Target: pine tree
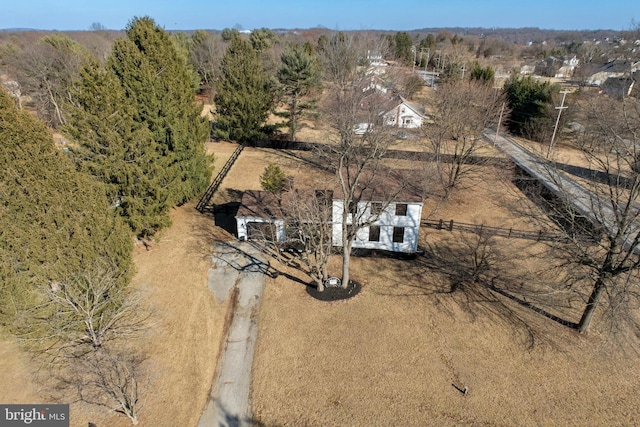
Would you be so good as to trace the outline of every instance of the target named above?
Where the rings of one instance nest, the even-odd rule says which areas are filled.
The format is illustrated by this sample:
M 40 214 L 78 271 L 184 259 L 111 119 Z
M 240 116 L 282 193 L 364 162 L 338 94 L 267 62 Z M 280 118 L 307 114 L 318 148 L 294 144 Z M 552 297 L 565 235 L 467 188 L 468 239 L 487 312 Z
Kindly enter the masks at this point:
M 264 126 L 274 102 L 273 88 L 256 51 L 249 42 L 243 40 L 238 36 L 234 36 L 231 41 L 222 61 L 222 76 L 217 85 L 217 93 L 214 100 L 216 107 L 218 126 L 215 132 L 219 138 L 241 141 L 262 138 L 265 134 Z
M 319 85 L 319 62 L 310 45 L 305 46 L 295 45 L 283 51 L 281 56 L 282 66 L 278 73 L 278 79 L 282 87 L 288 108 L 287 117 L 288 118 L 287 125 L 289 129 L 290 139 L 294 141 L 296 132 L 300 127 L 299 122 L 305 111 L 313 106 L 312 104 L 303 102 L 303 98 L 311 93 L 312 89 Z
M 107 185 L 109 200 L 135 233 L 140 236 L 152 235 L 157 230 L 169 224 L 168 189 L 162 184 L 168 180 L 166 169 L 162 167 L 164 162 L 152 133 L 147 127 L 134 121 L 135 105 L 129 102 L 119 81 L 113 73 L 95 63 L 87 65 L 81 73 L 81 79 L 74 93 L 76 108 L 72 109 L 71 124 L 63 129 L 79 145 L 74 150 L 78 163 L 82 169 Z
M 124 89 L 127 100 L 135 106 L 134 120 L 151 131 L 161 158 L 160 166 L 167 172 L 165 181 L 161 183 L 169 192 L 167 200 L 169 206 L 179 205 L 204 191 L 209 183 L 211 172 L 209 165 L 210 161 L 204 150 L 204 143 L 208 136 L 208 123 L 201 115 L 201 106 L 194 102 L 198 79 L 197 74 L 187 65 L 186 60 L 176 49 L 168 34 L 149 17 L 133 18 L 127 28 L 127 38 L 118 40 L 115 44 L 109 63 L 110 68 L 115 73 Z
M 76 105 L 67 132 L 79 145 L 78 164 L 108 185 L 111 200 L 138 236 L 148 236 L 169 224 L 169 208 L 185 202 L 205 190 L 210 180 L 210 159 L 203 151 L 208 132 L 208 122 L 200 115 L 201 109 L 194 101 L 198 78 L 186 63 L 186 58 L 177 51 L 170 37 L 149 18 L 135 18 L 127 27 L 127 37 L 117 40 L 104 69 L 93 63 L 83 70 L 75 95 Z
M 286 189 L 287 179 L 284 173 L 281 168 L 277 165 L 270 163 L 265 169 L 260 177 L 260 183 L 263 190 L 268 191 L 275 194 L 283 192 Z
M 558 88 L 548 82 L 539 82 L 534 80 L 529 76 L 520 78 L 517 74 L 514 74 L 505 82 L 503 90 L 506 96 L 511 112 L 507 121 L 508 130 L 516 135 L 525 136 L 533 139 L 542 140 L 544 135 L 544 128 L 550 128 L 550 117 L 553 110 L 552 99 L 552 94 Z
M 77 171 L 69 154 L 55 148 L 52 136 L 44 124 L 27 113 L 19 111 L 9 95 L 0 89 L 0 162 L 3 166 L 0 170 L 0 322 L 7 323 L 20 310 L 33 303 L 37 297 L 36 288 L 50 286 L 97 263 L 107 263 L 117 271 L 127 273 L 122 276 L 124 283 L 130 276 L 132 243 L 131 236 L 126 226 L 109 206 L 104 186 L 88 175 Z

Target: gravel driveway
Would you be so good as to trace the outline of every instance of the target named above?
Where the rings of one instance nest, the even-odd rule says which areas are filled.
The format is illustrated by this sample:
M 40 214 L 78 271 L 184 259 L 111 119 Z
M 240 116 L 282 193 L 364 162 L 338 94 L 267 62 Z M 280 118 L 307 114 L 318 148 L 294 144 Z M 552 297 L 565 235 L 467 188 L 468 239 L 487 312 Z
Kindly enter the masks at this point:
M 209 286 L 219 302 L 223 302 L 231 297 L 233 289 L 237 290 L 237 301 L 232 308 L 233 312 L 224 347 L 220 355 L 209 401 L 197 427 L 252 426 L 252 418 L 250 396 L 251 374 L 255 344 L 257 336 L 256 314 L 264 287 L 265 275 L 270 273 L 268 262 L 262 253 L 247 242 L 216 243 L 213 255 L 214 266 L 209 273 Z

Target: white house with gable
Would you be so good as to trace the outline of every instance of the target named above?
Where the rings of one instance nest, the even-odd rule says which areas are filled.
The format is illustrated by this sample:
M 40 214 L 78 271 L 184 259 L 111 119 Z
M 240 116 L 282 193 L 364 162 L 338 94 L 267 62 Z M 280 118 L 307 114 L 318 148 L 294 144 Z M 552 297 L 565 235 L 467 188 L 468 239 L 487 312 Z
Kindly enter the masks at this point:
M 347 220 L 348 224 L 358 223 L 358 230 L 352 248 L 389 251 L 403 253 L 416 253 L 418 249 L 418 240 L 423 204 L 423 198 L 419 191 L 409 185 L 393 183 L 386 185 L 375 185 L 359 194 L 359 200 L 350 207 Z M 287 215 L 282 206 L 291 206 L 291 203 L 282 203 L 272 194 L 267 191 L 250 191 L 244 193 L 236 218 L 237 233 L 239 240 L 266 239 L 283 243 L 287 241 Z M 331 222 L 332 244 L 337 247 L 342 246 L 342 220 L 344 201 L 339 190 L 324 192 L 331 198 L 332 208 Z M 290 197 L 286 193 L 280 197 Z
M 409 129 L 416 129 L 421 127 L 423 123 L 427 118 L 424 114 L 422 108 L 416 104 L 410 102 L 401 96 L 397 96 L 394 103 L 394 107 L 387 111 L 383 115 L 383 123 L 387 126 Z
M 357 211 L 351 213 L 347 221 L 351 224 L 359 219 L 363 225 L 359 228 L 352 248 L 375 250 L 383 250 L 404 253 L 416 253 L 418 246 L 418 239 L 423 202 L 420 198 L 410 200 L 388 203 L 380 201 L 361 201 L 357 203 Z M 338 247 L 342 246 L 342 223 L 341 218 L 345 201 L 333 198 L 333 245 Z M 397 200 L 404 200 L 407 198 L 400 198 Z

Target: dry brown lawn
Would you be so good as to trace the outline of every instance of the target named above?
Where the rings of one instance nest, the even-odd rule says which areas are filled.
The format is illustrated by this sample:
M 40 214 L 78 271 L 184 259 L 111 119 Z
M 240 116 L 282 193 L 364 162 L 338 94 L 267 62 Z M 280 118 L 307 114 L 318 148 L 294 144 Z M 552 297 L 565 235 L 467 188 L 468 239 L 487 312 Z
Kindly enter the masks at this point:
M 586 337 L 484 287 L 466 285 L 451 293 L 452 275 L 446 268 L 434 268 L 425 256 L 412 261 L 387 258 L 353 258 L 351 275 L 362 284 L 362 292 L 350 300 L 328 303 L 315 300 L 306 293 L 303 285 L 282 275 L 268 280 L 260 312 L 257 352 L 254 364 L 253 400 L 254 416 L 265 425 L 318 426 L 368 425 L 447 426 L 472 425 L 509 426 L 599 426 L 640 424 L 640 397 L 634 392 L 640 385 L 640 358 L 637 352 L 637 337 L 630 336 L 631 347 L 595 332 Z M 459 192 L 436 210 L 430 201 L 425 208 L 425 215 L 464 222 L 534 230 L 533 226 L 522 222 L 509 211 L 509 203 L 522 197 L 514 186 L 505 182 L 503 171 L 487 167 L 479 185 Z M 495 244 L 506 256 L 505 275 L 512 270 L 535 270 L 540 261 L 528 255 L 540 252 L 536 243 L 496 238 Z M 435 248 L 454 247 L 469 234 L 423 228 L 420 246 Z M 581 304 L 576 300 L 553 306 L 549 310 L 569 321 L 577 321 Z M 304 276 L 280 266 L 282 271 L 306 281 Z M 332 274 L 339 273 L 339 259 L 332 260 Z M 454 258 L 448 259 L 452 269 L 463 260 Z M 455 387 L 469 387 L 466 396 Z
M 252 392 L 255 417 L 266 425 L 318 426 L 367 425 L 523 425 L 640 425 L 640 399 L 634 390 L 640 386 L 639 357 L 634 350 L 625 351 L 596 333 L 586 337 L 490 291 L 464 287 L 450 294 L 451 275 L 422 261 L 385 258 L 353 258 L 353 278 L 363 283 L 362 293 L 350 300 L 328 303 L 309 298 L 302 285 L 283 276 L 268 280 L 258 320 L 260 326 Z M 172 211 L 173 226 L 163 232 L 148 250 L 139 246 L 134 254 L 137 272 L 132 286 L 147 294 L 156 318 L 150 334 L 139 342 L 149 356 L 146 366 L 150 372 L 140 424 L 146 426 L 195 426 L 208 397 L 222 337 L 227 304 L 217 304 L 206 286 L 212 241 L 233 238 L 189 205 Z M 428 201 L 424 211 L 430 218 L 534 230 L 511 214 L 507 201 L 520 198 L 516 188 L 504 182 L 504 171 L 489 167 L 477 186 L 457 193 L 443 205 Z M 328 179 L 299 154 L 246 147 L 213 200 L 219 204 L 239 200 L 242 190 L 259 188 L 259 176 L 269 163 L 279 164 L 297 186 L 320 187 Z M 12 341 L 4 340 L 0 346 L 0 403 L 46 402 L 46 391 L 32 379 L 37 367 Z M 86 426 L 89 421 L 101 426 L 128 426 L 127 419 L 103 408 L 76 403 L 72 404 L 72 426 Z M 425 229 L 421 236 L 421 247 L 455 245 L 465 234 Z M 537 250 L 518 241 L 501 239 L 503 253 L 512 254 L 513 269 L 527 269 L 529 261 L 518 252 Z M 237 146 L 230 143 L 208 143 L 208 150 L 216 154 L 216 169 L 220 169 Z M 577 312 L 570 305 L 556 313 L 574 321 Z M 276 265 L 279 269 L 304 281 L 309 279 L 298 272 Z M 339 272 L 339 258 L 332 259 L 332 273 Z M 469 388 L 465 396 L 453 386 Z
M 136 248 L 134 258 L 137 271 L 132 286 L 142 292 L 153 309 L 153 324 L 147 336 L 140 340 L 139 346 L 149 357 L 145 364 L 149 376 L 142 382 L 144 405 L 140 414 L 140 426 L 195 426 L 208 398 L 222 335 L 227 304 L 217 304 L 207 286 L 208 270 L 211 266 L 210 255 L 214 239 L 229 239 L 228 235 L 213 225 L 211 220 L 199 214 L 191 204 L 174 210 L 172 214 L 173 226 L 162 233 L 147 251 L 143 246 Z M 3 341 L 0 350 L 0 403 L 51 403 L 47 389 L 33 379 L 38 366 L 12 341 Z M 71 404 L 71 426 L 86 427 L 89 421 L 99 426 L 130 426 L 129 420 L 105 408 L 79 403 Z M 73 402 L 77 398 L 70 394 L 62 402 Z

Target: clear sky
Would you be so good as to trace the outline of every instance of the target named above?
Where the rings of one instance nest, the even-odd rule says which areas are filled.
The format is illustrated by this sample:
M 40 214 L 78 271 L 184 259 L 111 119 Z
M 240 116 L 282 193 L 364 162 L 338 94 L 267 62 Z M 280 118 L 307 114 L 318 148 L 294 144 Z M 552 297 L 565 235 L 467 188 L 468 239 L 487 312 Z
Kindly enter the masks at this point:
M 537 27 L 547 29 L 602 29 L 625 30 L 631 28 L 632 20 L 640 23 L 640 0 L 442 0 L 438 1 L 420 0 L 174 0 L 0 0 L 0 29 L 15 28 L 27 28 L 49 30 L 88 30 L 92 23 L 97 22 L 109 29 L 123 29 L 133 16 L 150 16 L 161 26 L 168 30 L 215 29 L 239 26 L 248 30 L 256 28 L 309 28 L 321 26 L 337 30 L 408 30 L 424 28 L 457 27 L 495 27 L 506 28 Z

